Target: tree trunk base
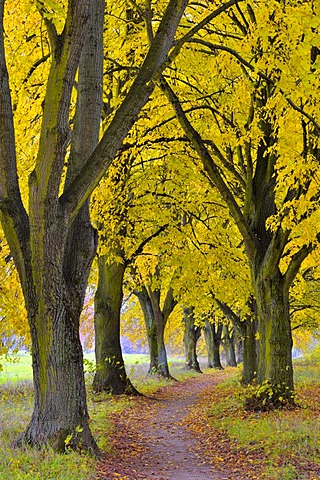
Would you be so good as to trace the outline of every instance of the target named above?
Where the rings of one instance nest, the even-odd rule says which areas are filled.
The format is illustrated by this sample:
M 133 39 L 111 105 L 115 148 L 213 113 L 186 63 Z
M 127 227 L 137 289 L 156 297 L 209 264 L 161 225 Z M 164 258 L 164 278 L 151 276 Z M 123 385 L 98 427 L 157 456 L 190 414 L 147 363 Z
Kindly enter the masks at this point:
M 31 421 L 25 432 L 17 439 L 13 446 L 20 448 L 27 445 L 31 447 L 40 449 L 48 446 L 58 453 L 66 453 L 69 451 L 88 452 L 93 456 L 97 458 L 101 458 L 101 453 L 92 435 L 87 423 L 81 426 L 81 423 L 72 429 L 68 428 L 54 427 L 52 424 L 40 425 L 34 420 Z
M 297 408 L 294 398 L 293 392 L 288 391 L 287 389 L 284 391 L 276 385 L 274 385 L 269 381 L 267 381 L 253 388 L 250 393 L 245 400 L 244 404 L 245 410 L 253 412 L 264 412 L 276 410 L 283 408 L 288 409 L 293 409 Z
M 200 366 L 196 364 L 194 365 L 186 363 L 185 365 L 185 369 L 187 370 L 194 371 L 198 373 L 203 373 L 200 368 Z
M 115 382 L 101 382 L 95 378 L 93 385 L 93 392 L 96 394 L 106 393 L 115 396 L 120 395 L 139 396 L 143 396 L 132 384 L 130 380 L 126 377 L 125 381 L 118 381 L 119 379 Z

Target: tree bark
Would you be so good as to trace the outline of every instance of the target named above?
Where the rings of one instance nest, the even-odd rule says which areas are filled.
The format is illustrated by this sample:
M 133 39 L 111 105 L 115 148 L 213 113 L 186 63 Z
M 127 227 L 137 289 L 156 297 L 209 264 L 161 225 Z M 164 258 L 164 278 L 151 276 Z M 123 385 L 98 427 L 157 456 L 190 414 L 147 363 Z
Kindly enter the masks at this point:
M 125 394 L 134 395 L 138 394 L 137 390 L 134 388 L 126 374 L 121 345 L 120 340 L 120 316 L 123 297 L 123 279 L 126 266 L 124 263 L 114 262 L 108 265 L 106 256 L 99 256 L 98 261 L 99 277 L 97 290 L 95 296 L 95 312 L 94 316 L 95 332 L 95 343 L 96 371 L 93 383 L 93 388 L 96 393 L 104 391 L 114 395 Z
M 208 359 L 208 368 L 214 368 L 222 370 L 223 368 L 221 363 L 220 352 L 221 338 L 222 334 L 223 324 L 219 321 L 217 327 L 214 322 L 213 324 L 206 319 L 204 333 L 205 331 L 205 337 Z
M 1 223 L 18 271 L 25 299 L 31 333 L 35 392 L 35 407 L 30 424 L 19 441 L 35 445 L 51 444 L 58 450 L 69 448 L 84 448 L 99 453 L 89 428 L 79 329 L 79 320 L 90 266 L 96 250 L 96 238 L 87 216 L 87 200 L 114 159 L 123 141 L 155 87 L 154 80 L 166 66 L 169 51 L 173 45 L 176 29 L 187 5 L 187 0 L 170 0 L 145 60 L 126 98 L 116 113 L 101 141 L 92 154 L 93 145 L 90 140 L 83 151 L 79 150 L 78 164 L 74 155 L 70 157 L 67 168 L 73 171 L 68 174 L 63 193 L 60 197 L 70 135 L 69 118 L 72 91 L 83 44 L 88 46 L 83 65 L 101 51 L 96 33 L 102 38 L 104 7 L 103 1 L 69 0 L 65 25 L 61 34 L 57 32 L 53 22 L 44 15 L 51 45 L 52 61 L 43 105 L 42 124 L 35 167 L 29 179 L 29 216 L 23 206 L 17 176 L 13 119 L 10 90 L 6 65 L 3 38 L 3 13 L 4 1 L 0 2 L 0 198 Z M 93 119 L 85 116 L 76 138 L 88 139 L 82 128 L 94 124 L 92 139 L 99 132 L 100 114 Z M 91 77 L 83 67 L 79 77 L 79 83 Z M 101 78 L 97 86 L 99 111 L 102 83 Z M 88 18 L 90 21 L 90 36 L 91 40 L 87 41 Z M 84 86 L 83 95 L 92 88 Z
M 251 318 L 246 318 L 244 327 L 243 342 L 243 366 L 242 381 L 244 385 L 248 385 L 253 381 L 256 376 L 257 372 L 257 350 L 256 327 L 256 320 Z
M 176 304 L 176 303 L 173 297 L 173 292 L 170 287 L 168 291 L 164 303 L 163 309 L 161 309 L 160 304 L 160 299 L 161 293 L 159 289 L 152 290 L 149 286 L 148 292 L 151 302 L 153 310 L 154 318 L 156 327 L 156 331 L 158 350 L 158 366 L 157 373 L 161 376 L 167 378 L 174 378 L 170 375 L 165 343 L 164 334 L 167 321 L 169 316 Z
M 224 324 L 223 329 L 223 344 L 226 356 L 226 362 L 227 366 L 236 367 L 237 367 L 237 364 L 235 350 L 235 346 L 236 332 L 235 328 L 229 328 L 229 326 Z
M 79 333 L 79 320 L 82 309 L 91 264 L 96 251 L 96 234 L 90 223 L 88 202 L 84 203 L 72 223 L 59 208 L 57 190 L 64 160 L 64 155 L 68 137 L 68 111 L 64 106 L 70 102 L 71 88 L 81 50 L 82 36 L 87 38 L 80 61 L 77 105 L 65 188 L 69 185 L 98 143 L 101 106 L 102 60 L 102 38 L 104 2 L 99 0 L 90 9 L 88 26 L 84 27 L 88 14 L 86 2 L 79 2 L 78 8 L 73 6 L 69 12 L 71 24 L 70 31 L 61 52 L 53 57 L 45 101 L 42 130 L 36 167 L 30 178 L 30 237 L 32 274 L 21 282 L 34 283 L 34 293 L 29 302 L 28 314 L 32 340 L 32 352 L 35 393 L 35 404 L 30 424 L 18 442 L 34 445 L 49 443 L 59 452 L 69 448 L 90 450 L 94 454 L 100 453 L 89 429 L 84 378 L 82 349 Z M 55 47 L 58 39 L 52 29 L 51 41 Z M 53 125 L 57 127 L 53 135 L 48 134 Z M 39 181 L 44 171 L 47 176 L 45 181 Z M 88 71 L 94 71 L 88 85 Z M 72 83 L 66 89 L 64 81 Z M 87 108 L 87 101 L 94 106 Z
M 275 394 L 285 399 L 291 403 L 293 402 L 292 392 L 294 387 L 293 380 L 292 349 L 293 344 L 291 330 L 289 310 L 289 294 L 285 283 L 285 279 L 277 267 L 272 276 L 264 276 L 261 272 L 257 275 L 255 284 L 256 288 L 255 292 L 259 319 L 260 354 L 257 378 L 259 385 L 269 381 L 275 389 Z
M 143 313 L 146 329 L 146 331 L 149 349 L 150 361 L 148 373 L 151 374 L 158 372 L 158 353 L 157 332 L 152 305 L 152 303 L 147 290 L 145 286 L 143 286 L 140 291 L 135 291 L 135 293 L 138 298 Z
M 184 308 L 183 311 L 184 335 L 184 342 L 186 362 L 186 367 L 197 372 L 201 373 L 199 362 L 197 356 L 197 342 L 201 335 L 201 328 L 194 325 L 194 308 Z

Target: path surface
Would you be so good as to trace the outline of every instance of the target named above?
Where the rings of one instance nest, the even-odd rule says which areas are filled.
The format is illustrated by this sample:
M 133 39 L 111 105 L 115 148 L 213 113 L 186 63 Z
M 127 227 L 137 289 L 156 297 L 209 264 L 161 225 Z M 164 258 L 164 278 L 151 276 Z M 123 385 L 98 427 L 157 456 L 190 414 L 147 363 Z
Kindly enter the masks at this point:
M 125 480 L 231 480 L 235 478 L 228 473 L 215 470 L 210 464 L 210 459 L 202 454 L 202 449 L 199 441 L 188 427 L 188 415 L 191 409 L 197 409 L 199 400 L 198 395 L 209 389 L 214 388 L 219 381 L 215 376 L 203 374 L 180 383 L 161 388 L 157 391 L 153 400 L 146 398 L 137 399 L 134 406 L 116 417 L 116 437 L 114 441 L 117 452 L 117 458 L 112 460 L 109 455 L 101 465 L 100 474 L 97 478 L 102 480 L 118 478 Z
M 229 478 L 214 471 L 206 461 L 205 459 L 196 454 L 195 449 L 197 441 L 183 423 L 183 421 L 188 415 L 189 409 L 197 408 L 197 393 L 208 387 L 208 384 L 212 385 L 212 377 L 203 375 L 195 382 L 195 378 L 191 381 L 172 387 L 170 391 L 174 394 L 174 399 L 171 395 L 163 400 L 163 404 L 151 425 L 144 429 L 144 437 L 147 441 L 147 448 L 140 458 L 137 462 L 146 479 L 185 480 L 210 480 L 208 479 L 221 480 Z M 161 477 L 158 476 L 161 471 Z

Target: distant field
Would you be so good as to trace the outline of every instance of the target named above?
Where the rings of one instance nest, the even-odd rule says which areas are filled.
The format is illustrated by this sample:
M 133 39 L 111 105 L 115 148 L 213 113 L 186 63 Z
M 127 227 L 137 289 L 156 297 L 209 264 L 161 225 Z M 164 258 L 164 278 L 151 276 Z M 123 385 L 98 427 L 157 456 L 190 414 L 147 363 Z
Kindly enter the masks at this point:
M 21 351 L 19 354 L 9 356 L 7 360 L 3 357 L 0 357 L 0 368 L 2 368 L 0 372 L 0 384 L 13 383 L 20 381 L 25 381 L 32 380 L 32 376 L 31 355 Z M 124 359 L 127 369 L 127 373 L 132 374 L 135 369 L 135 366 L 145 366 L 146 372 L 148 368 L 149 356 L 144 354 L 124 354 Z M 92 366 L 88 365 L 85 365 L 86 370 L 91 370 L 94 365 L 95 358 L 94 353 L 84 354 L 85 359 L 90 362 L 92 362 Z M 176 362 L 182 362 L 184 361 L 176 358 L 170 360 Z

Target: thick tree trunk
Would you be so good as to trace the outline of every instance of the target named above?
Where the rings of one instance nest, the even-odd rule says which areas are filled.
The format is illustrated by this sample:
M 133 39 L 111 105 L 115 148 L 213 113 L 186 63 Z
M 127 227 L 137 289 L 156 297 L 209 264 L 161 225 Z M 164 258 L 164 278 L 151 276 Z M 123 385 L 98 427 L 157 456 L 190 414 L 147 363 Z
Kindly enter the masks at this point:
M 126 266 L 123 263 L 115 262 L 108 265 L 106 256 L 99 256 L 98 261 L 99 277 L 97 290 L 95 296 L 95 312 L 94 316 L 95 332 L 95 343 L 96 371 L 93 383 L 93 388 L 95 392 L 108 392 L 114 395 L 123 394 L 139 394 L 131 383 L 126 374 L 120 341 L 120 316 L 123 297 L 123 279 Z
M 30 424 L 19 442 L 34 445 L 52 444 L 57 450 L 64 450 L 68 447 L 88 449 L 95 453 L 99 452 L 89 430 L 81 347 L 79 339 L 79 320 L 89 271 L 96 245 L 94 232 L 87 218 L 87 202 L 90 195 L 114 159 L 124 139 L 156 85 L 152 81 L 166 65 L 168 52 L 171 48 L 176 30 L 188 2 L 170 0 L 146 58 L 125 100 L 117 111 L 98 148 L 92 153 L 96 145 L 100 122 L 102 71 L 98 71 L 98 65 L 102 65 L 102 39 L 104 12 L 104 1 L 69 0 L 63 32 L 59 35 L 51 19 L 45 18 L 50 42 L 51 64 L 43 107 L 39 147 L 34 169 L 29 180 L 29 217 L 22 203 L 17 174 L 13 118 L 3 39 L 3 13 L 4 1 L 0 2 L 0 199 L 1 222 L 21 280 L 31 330 L 35 394 L 35 407 Z M 68 146 L 70 139 L 70 110 L 72 91 L 82 49 L 84 42 L 87 47 L 79 71 L 78 93 L 82 92 L 82 98 L 94 90 L 98 97 L 90 100 L 74 121 L 83 120 L 72 142 L 81 147 L 69 155 L 68 172 L 64 192 L 60 195 L 63 186 Z M 87 37 L 88 17 L 90 24 L 89 41 Z M 87 62 L 91 59 L 95 67 L 90 69 Z M 93 76 L 95 85 L 93 90 L 90 85 Z M 82 234 L 87 238 L 81 243 Z
M 158 371 L 158 353 L 157 332 L 151 300 L 149 296 L 148 291 L 144 285 L 141 290 L 135 292 L 136 296 L 137 296 L 143 313 L 146 329 L 147 338 L 148 342 L 150 359 L 150 363 L 148 373 L 153 374 Z
M 205 338 L 208 358 L 208 367 L 210 368 L 223 369 L 221 362 L 220 353 L 221 338 L 222 334 L 223 325 L 219 322 L 217 328 L 215 324 L 210 322 L 206 319 L 206 325 L 204 330 L 205 334 Z
M 79 333 L 79 320 L 84 298 L 90 266 L 95 252 L 94 232 L 90 224 L 78 230 L 78 240 L 81 244 L 81 251 L 76 242 L 73 246 L 78 255 L 68 256 L 68 249 L 64 249 L 69 230 L 62 220 L 52 217 L 43 233 L 43 242 L 39 244 L 40 235 L 31 233 L 31 244 L 35 252 L 32 278 L 23 276 L 23 283 L 31 285 L 35 280 L 35 287 L 31 295 L 26 296 L 32 343 L 32 357 L 35 397 L 33 414 L 29 425 L 18 441 L 19 446 L 25 443 L 35 446 L 50 444 L 56 451 L 64 451 L 69 448 L 88 450 L 95 454 L 100 453 L 89 429 L 83 366 L 83 356 Z M 77 228 L 77 220 L 73 226 L 73 233 Z
M 269 382 L 274 390 L 274 401 L 280 397 L 293 404 L 293 377 L 292 354 L 292 339 L 289 308 L 289 292 L 283 276 L 277 267 L 273 275 L 263 276 L 260 271 L 256 278 L 255 289 L 259 322 L 259 335 L 260 343 L 259 360 L 257 380 L 260 385 L 265 382 Z
M 226 358 L 226 362 L 227 366 L 236 367 L 237 367 L 236 355 L 235 350 L 235 346 L 236 332 L 234 328 L 229 329 L 228 325 L 224 325 L 224 337 L 223 344 L 225 352 Z
M 61 287 L 56 289 L 55 294 L 50 288 L 50 295 L 38 302 L 38 312 L 34 317 L 30 317 L 31 331 L 33 342 L 32 355 L 35 396 L 34 409 L 30 423 L 23 435 L 19 439 L 18 444 L 42 445 L 47 442 L 57 451 L 62 452 L 69 448 L 90 450 L 94 455 L 99 453 L 89 428 L 83 367 L 83 355 L 79 336 L 78 321 L 80 315 L 79 302 L 75 302 L 73 295 L 66 288 L 63 277 L 60 277 Z
M 245 321 L 244 329 L 243 346 L 243 367 L 242 380 L 243 384 L 248 385 L 253 381 L 256 376 L 257 372 L 257 351 L 256 328 L 256 321 L 248 317 Z
M 88 449 L 95 454 L 100 453 L 89 429 L 83 366 L 83 356 L 79 333 L 79 320 L 83 305 L 89 272 L 96 250 L 96 234 L 90 223 L 88 201 L 84 203 L 73 221 L 63 213 L 58 200 L 59 181 L 64 162 L 64 154 L 68 139 L 69 118 L 67 109 L 75 72 L 77 67 L 75 50 L 69 59 L 70 52 L 66 44 L 61 53 L 53 58 L 44 105 L 43 123 L 36 167 L 30 178 L 30 220 L 31 278 L 26 277 L 24 271 L 20 272 L 22 283 L 35 286 L 32 294 L 25 293 L 32 340 L 32 352 L 35 393 L 34 411 L 30 423 L 18 442 L 34 445 L 50 444 L 58 451 L 69 449 Z M 101 106 L 102 44 L 104 1 L 98 0 L 91 8 L 86 42 L 80 60 L 77 105 L 65 188 L 69 185 L 98 143 Z M 84 36 L 83 25 L 87 12 L 81 11 L 82 22 L 78 27 L 78 38 L 73 45 L 80 55 L 80 30 Z M 75 62 L 65 70 L 64 61 Z M 71 46 L 73 32 L 66 36 Z M 93 74 L 89 79 L 88 70 Z M 61 86 L 64 81 L 68 88 Z M 58 97 L 62 91 L 62 100 Z M 50 169 L 54 163 L 56 169 Z M 77 17 L 74 11 L 74 22 Z
M 197 372 L 201 373 L 200 365 L 199 364 L 196 351 L 197 347 L 197 342 L 201 335 L 201 328 L 194 325 L 194 308 L 183 308 L 183 320 L 185 328 L 184 331 L 184 342 L 186 362 L 186 367 Z

